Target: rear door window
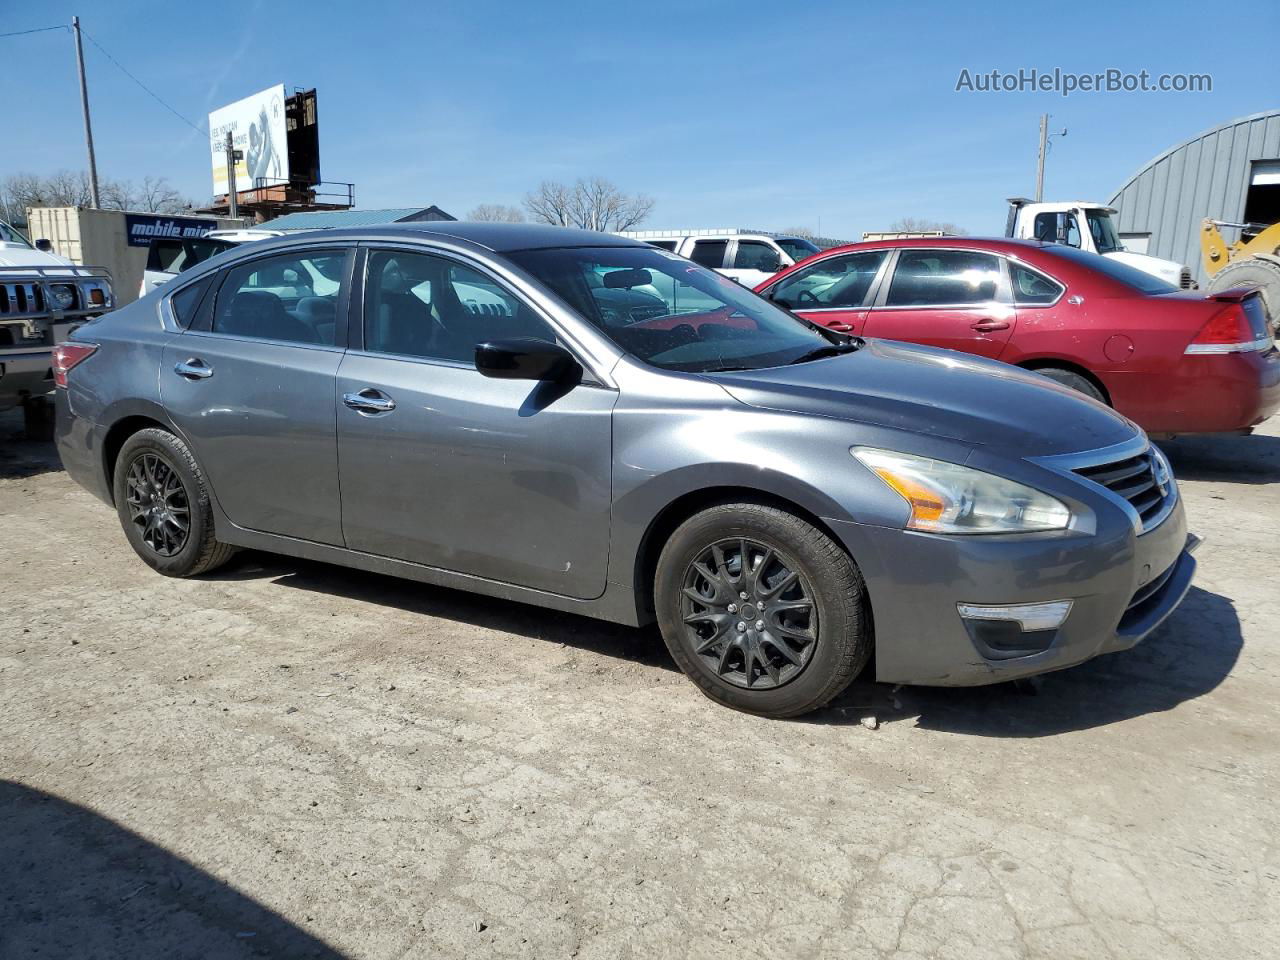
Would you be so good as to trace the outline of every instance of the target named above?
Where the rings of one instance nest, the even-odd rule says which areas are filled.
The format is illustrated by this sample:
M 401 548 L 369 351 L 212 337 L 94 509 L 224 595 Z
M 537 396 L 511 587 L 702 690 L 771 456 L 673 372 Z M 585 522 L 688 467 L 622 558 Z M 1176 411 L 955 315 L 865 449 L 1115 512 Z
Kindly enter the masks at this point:
M 251 261 L 229 269 L 218 291 L 212 323 L 213 332 L 245 337 L 328 346 L 335 345 L 339 303 L 345 287 L 346 263 L 349 250 L 331 249 L 300 251 Z
M 723 267 L 728 246 L 728 242 L 724 240 L 697 240 L 689 259 L 703 266 L 713 269 L 719 269 Z
M 956 306 L 985 303 L 996 299 L 999 291 L 1000 265 L 997 256 L 966 250 L 921 250 L 905 249 L 900 252 L 885 305 L 925 307 Z

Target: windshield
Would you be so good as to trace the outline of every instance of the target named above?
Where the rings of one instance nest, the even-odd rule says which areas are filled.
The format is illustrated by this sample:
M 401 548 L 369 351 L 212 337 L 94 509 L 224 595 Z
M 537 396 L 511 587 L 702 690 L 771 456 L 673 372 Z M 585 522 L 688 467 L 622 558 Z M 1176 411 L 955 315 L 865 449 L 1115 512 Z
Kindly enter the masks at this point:
M 1143 271 L 1115 260 L 1061 245 L 1050 245 L 1041 249 L 1045 254 L 1063 258 L 1104 275 L 1144 294 L 1161 294 L 1179 291 L 1178 287 Z
M 31 245 L 22 234 L 7 224 L 0 222 L 0 242 L 12 243 L 28 249 L 32 249 Z
M 726 277 L 673 254 L 649 247 L 539 249 L 513 252 L 506 256 L 549 288 L 628 353 L 645 362 L 666 369 L 695 372 L 764 368 L 793 362 L 833 343 L 818 331 Z
M 1124 247 L 1119 240 L 1114 223 L 1109 214 L 1103 211 L 1087 210 L 1086 215 L 1088 224 L 1097 252 L 1101 254 L 1123 251 Z
M 806 239 L 793 237 L 775 239 L 777 243 L 794 261 L 798 262 L 820 251 L 818 247 Z

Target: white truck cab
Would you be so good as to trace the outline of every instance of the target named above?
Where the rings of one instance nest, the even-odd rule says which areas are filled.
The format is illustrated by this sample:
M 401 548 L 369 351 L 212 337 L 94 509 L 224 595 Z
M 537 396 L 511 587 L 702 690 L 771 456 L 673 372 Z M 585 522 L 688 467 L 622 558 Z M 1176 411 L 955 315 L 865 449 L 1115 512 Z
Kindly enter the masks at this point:
M 1118 211 L 1100 204 L 1080 201 L 1056 202 L 1037 202 L 1022 198 L 1010 198 L 1005 236 L 1061 243 L 1117 260 L 1181 288 L 1188 289 L 1194 286 L 1189 268 L 1175 262 L 1127 250 L 1120 240 L 1113 217 Z
M 681 255 L 731 278 L 749 288 L 755 287 L 779 271 L 819 251 L 819 247 L 806 238 L 792 235 L 732 228 L 625 231 L 618 235 L 641 241 Z

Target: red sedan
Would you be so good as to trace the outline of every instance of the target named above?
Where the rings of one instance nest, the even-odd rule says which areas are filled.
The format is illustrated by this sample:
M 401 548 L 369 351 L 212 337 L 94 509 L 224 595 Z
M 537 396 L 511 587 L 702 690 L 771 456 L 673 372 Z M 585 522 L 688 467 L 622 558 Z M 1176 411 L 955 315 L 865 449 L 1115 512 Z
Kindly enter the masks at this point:
M 1107 403 L 1155 434 L 1248 430 L 1280 408 L 1280 355 L 1269 332 L 1263 304 L 1255 292 L 1243 289 L 1208 295 L 1181 291 L 1149 275 L 1109 259 L 1062 245 L 1017 240 L 952 237 L 875 241 L 828 249 L 766 280 L 755 291 L 817 323 L 841 332 L 925 344 L 973 353 L 1037 371 Z

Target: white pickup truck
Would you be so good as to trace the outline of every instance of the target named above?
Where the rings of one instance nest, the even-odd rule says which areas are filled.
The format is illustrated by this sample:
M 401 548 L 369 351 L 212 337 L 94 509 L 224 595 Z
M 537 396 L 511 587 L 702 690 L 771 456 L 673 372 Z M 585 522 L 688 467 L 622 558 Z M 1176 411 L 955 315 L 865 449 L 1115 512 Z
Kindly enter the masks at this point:
M 769 232 L 728 228 L 724 229 L 692 229 L 668 231 L 656 230 L 622 231 L 618 235 L 642 241 L 678 254 L 729 277 L 752 289 L 779 271 L 819 251 L 820 247 L 804 237 Z
M 0 411 L 22 405 L 28 434 L 35 436 L 48 433 L 52 407 L 47 398 L 53 387 L 51 356 L 53 347 L 84 322 L 111 309 L 113 302 L 110 277 L 105 269 L 78 266 L 52 253 L 47 241 L 38 241 L 34 248 L 18 230 L 0 220 Z
M 1127 250 L 1119 238 L 1113 216 L 1117 211 L 1101 204 L 1081 201 L 1057 202 L 1037 202 L 1022 198 L 1010 198 L 1005 236 L 1061 243 L 1117 260 L 1181 288 L 1189 289 L 1194 287 L 1189 267 L 1175 262 Z

